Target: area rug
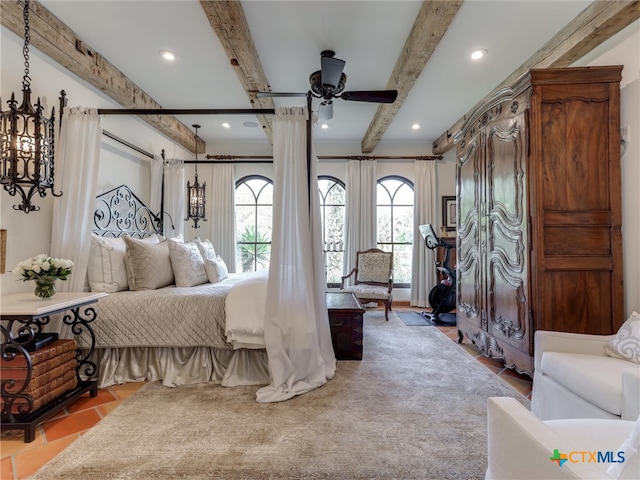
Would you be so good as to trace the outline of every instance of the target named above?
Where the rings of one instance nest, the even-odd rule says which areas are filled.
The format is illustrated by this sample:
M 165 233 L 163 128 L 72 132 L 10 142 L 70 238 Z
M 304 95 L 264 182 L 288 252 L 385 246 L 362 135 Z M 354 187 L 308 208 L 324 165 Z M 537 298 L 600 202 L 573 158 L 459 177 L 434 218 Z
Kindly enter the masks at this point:
M 422 315 L 421 312 L 413 311 L 400 311 L 396 312 L 404 324 L 408 326 L 457 326 L 456 313 L 443 313 L 439 314 L 439 321 L 433 321 L 430 317 Z
M 322 387 L 282 403 L 260 404 L 255 401 L 256 387 L 224 388 L 210 383 L 169 389 L 156 382 L 147 384 L 35 474 L 32 479 L 328 479 L 334 480 L 373 479 L 482 479 L 486 468 L 486 400 L 493 396 L 513 396 L 528 407 L 529 401 L 475 360 L 436 328 L 414 328 L 406 326 L 393 311 L 386 322 L 382 311 L 364 314 L 364 353 L 362 361 L 339 361 L 335 377 Z

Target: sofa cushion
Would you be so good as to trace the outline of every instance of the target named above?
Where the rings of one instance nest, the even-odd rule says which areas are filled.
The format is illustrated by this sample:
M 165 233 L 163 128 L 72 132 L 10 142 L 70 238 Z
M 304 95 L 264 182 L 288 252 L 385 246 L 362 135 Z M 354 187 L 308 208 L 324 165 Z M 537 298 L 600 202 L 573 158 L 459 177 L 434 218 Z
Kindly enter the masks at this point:
M 567 419 L 563 420 L 550 420 L 542 422 L 555 433 L 573 447 L 573 452 L 600 452 L 604 455 L 608 452 L 612 452 L 612 457 L 617 460 L 621 445 L 628 438 L 634 427 L 634 422 L 622 420 L 596 419 Z M 640 478 L 640 462 L 637 461 L 637 457 L 629 457 L 620 463 L 622 475 L 618 478 L 625 479 L 635 479 Z M 612 478 L 606 473 L 610 466 L 616 464 L 608 462 L 597 462 L 592 458 L 585 456 L 585 460 L 595 466 L 603 472 L 602 478 Z M 582 461 L 581 453 L 574 453 L 568 461 L 578 462 Z M 569 454 L 571 452 L 561 452 Z
M 622 415 L 622 371 L 635 365 L 627 361 L 609 357 L 548 351 L 543 354 L 540 367 L 541 372 L 563 386 L 568 390 L 592 404 L 614 415 Z

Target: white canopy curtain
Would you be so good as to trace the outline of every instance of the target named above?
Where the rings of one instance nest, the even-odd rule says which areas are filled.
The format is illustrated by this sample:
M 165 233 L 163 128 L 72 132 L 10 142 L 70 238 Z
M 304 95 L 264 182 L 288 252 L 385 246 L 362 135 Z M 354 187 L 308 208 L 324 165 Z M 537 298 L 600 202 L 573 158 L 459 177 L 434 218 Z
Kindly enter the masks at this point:
M 236 235 L 235 212 L 235 170 L 233 164 L 214 164 L 212 173 L 211 186 L 211 203 L 212 211 L 210 221 L 211 234 L 210 239 L 217 253 L 226 264 L 229 272 L 235 272 L 236 260 Z
M 273 123 L 274 153 L 274 169 L 273 234 L 267 291 L 268 302 L 265 313 L 264 334 L 269 364 L 271 384 L 256 391 L 257 402 L 283 401 L 321 386 L 334 375 L 336 363 L 331 340 L 325 294 L 325 283 L 321 245 L 320 209 L 316 183 L 315 162 L 309 175 L 307 171 L 306 132 L 307 108 L 277 108 Z M 309 178 L 313 179 L 312 195 L 309 195 Z M 311 198 L 311 213 L 308 205 Z
M 164 160 L 161 156 L 155 155 L 150 160 L 150 195 L 149 206 L 153 213 L 156 214 L 161 213 L 162 203 L 162 179 L 164 167 Z
M 167 159 L 164 166 L 165 188 L 164 210 L 170 215 L 172 222 L 168 222 L 165 215 L 164 222 L 164 235 L 169 238 L 184 234 L 186 211 L 186 185 L 184 161 L 179 159 Z
M 436 275 L 434 265 L 435 252 L 427 248 L 419 229 L 420 225 L 430 223 L 435 226 L 437 217 L 436 178 L 436 169 L 434 161 L 415 160 L 414 215 L 414 224 L 412 260 L 411 298 L 410 305 L 421 307 L 429 307 L 428 296 L 431 289 L 436 283 Z
M 80 107 L 72 107 L 64 113 L 59 137 L 60 144 L 57 156 L 57 188 L 63 192 L 63 196 L 54 198 L 51 253 L 54 258 L 66 258 L 75 262 L 69 280 L 57 282 L 57 286 L 61 291 L 74 292 L 81 292 L 85 290 L 86 279 L 90 248 L 91 235 L 101 148 L 102 125 L 97 110 Z M 70 328 L 62 323 L 62 315 L 55 315 L 49 327 L 52 331 L 60 333 L 62 337 L 73 337 Z
M 345 248 L 343 260 L 343 271 L 346 276 L 356 264 L 356 252 L 377 247 L 377 223 L 376 208 L 377 202 L 376 197 L 377 185 L 376 168 L 378 163 L 374 160 L 350 160 L 347 164 L 346 187 L 345 243 Z
M 57 156 L 56 174 L 60 181 L 59 188 L 64 194 L 60 197 L 54 198 L 51 255 L 58 258 L 68 258 L 74 262 L 73 272 L 67 281 L 59 282 L 57 286 L 63 291 L 78 292 L 84 291 L 89 255 L 98 174 L 100 157 L 102 128 L 101 119 L 96 109 L 73 107 L 64 112 L 60 134 L 60 144 Z

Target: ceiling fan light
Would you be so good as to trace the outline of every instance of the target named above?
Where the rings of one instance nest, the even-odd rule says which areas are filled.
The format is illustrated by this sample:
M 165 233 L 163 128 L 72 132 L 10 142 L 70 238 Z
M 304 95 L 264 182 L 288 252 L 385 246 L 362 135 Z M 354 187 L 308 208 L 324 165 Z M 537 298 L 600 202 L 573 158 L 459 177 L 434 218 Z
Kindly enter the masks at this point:
M 488 52 L 486 49 L 477 49 L 472 52 L 470 56 L 472 60 L 479 60 L 486 56 Z

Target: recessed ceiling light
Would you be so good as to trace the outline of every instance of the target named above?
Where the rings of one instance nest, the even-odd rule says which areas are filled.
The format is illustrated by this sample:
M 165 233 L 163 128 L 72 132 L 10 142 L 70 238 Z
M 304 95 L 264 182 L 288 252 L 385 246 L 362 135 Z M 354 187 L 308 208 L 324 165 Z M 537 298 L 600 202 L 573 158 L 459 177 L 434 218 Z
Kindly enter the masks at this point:
M 325 123 L 323 123 L 322 125 L 321 123 L 321 128 L 324 129 L 328 129 L 329 127 L 329 125 Z
M 417 130 L 421 128 L 419 127 L 421 127 L 419 123 L 414 123 L 411 128 L 414 130 Z
M 259 124 L 256 122 L 250 121 L 246 121 L 241 124 L 244 126 L 250 128 L 256 128 Z
M 227 129 L 230 128 L 230 124 L 226 122 L 225 122 L 221 123 L 221 125 L 222 127 Z
M 168 61 L 173 61 L 176 59 L 176 55 L 174 52 L 167 50 L 162 50 L 159 52 L 162 58 Z
M 479 49 L 474 51 L 473 51 L 470 56 L 472 60 L 478 60 L 482 58 L 487 55 L 488 51 L 485 49 Z

